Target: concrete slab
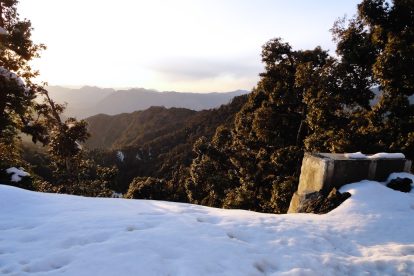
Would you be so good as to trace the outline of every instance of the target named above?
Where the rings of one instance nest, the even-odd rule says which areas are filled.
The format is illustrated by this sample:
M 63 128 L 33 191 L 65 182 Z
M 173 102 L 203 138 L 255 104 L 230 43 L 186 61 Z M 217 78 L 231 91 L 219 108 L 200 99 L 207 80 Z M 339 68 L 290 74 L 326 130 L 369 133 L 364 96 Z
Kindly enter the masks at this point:
M 305 199 L 307 194 L 318 192 L 326 195 L 334 188 L 338 189 L 342 186 L 353 182 L 357 182 L 365 179 L 379 181 L 385 181 L 389 175 L 394 172 L 410 172 L 412 164 L 411 161 L 404 158 L 382 158 L 370 159 L 368 155 L 366 159 L 356 159 L 347 157 L 345 154 L 331 153 L 306 153 L 303 158 L 298 189 L 291 201 L 290 207 L 288 213 L 295 213 L 301 205 L 301 201 Z

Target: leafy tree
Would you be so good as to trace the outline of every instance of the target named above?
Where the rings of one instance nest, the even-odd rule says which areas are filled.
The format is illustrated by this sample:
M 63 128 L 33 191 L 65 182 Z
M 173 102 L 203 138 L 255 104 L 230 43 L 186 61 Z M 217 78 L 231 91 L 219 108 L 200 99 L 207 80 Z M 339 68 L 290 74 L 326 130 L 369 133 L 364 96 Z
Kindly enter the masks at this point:
M 364 0 L 358 6 L 358 15 L 347 22 L 343 20 L 336 23 L 333 29 L 333 33 L 338 43 L 337 53 L 341 58 L 341 66 L 346 68 L 346 74 L 356 76 L 349 80 L 349 87 L 354 86 L 354 95 L 359 93 L 361 99 L 372 99 L 372 97 L 366 97 L 367 91 L 375 85 L 379 87 L 379 100 L 370 108 L 363 110 L 353 110 L 355 119 L 351 124 L 351 132 L 355 134 L 355 138 L 352 142 L 355 146 L 368 152 L 385 151 L 402 151 L 412 159 L 414 150 L 414 107 L 409 101 L 408 97 L 413 95 L 414 91 L 414 32 L 414 2 L 409 0 L 395 0 L 391 2 L 383 0 Z M 343 75 L 338 79 L 343 82 L 347 81 Z
M 160 200 L 164 199 L 167 193 L 166 184 L 164 180 L 151 177 L 135 177 L 130 184 L 129 188 L 126 194 L 125 193 L 125 198 L 138 199 L 149 199 Z
M 229 192 L 225 205 L 229 207 L 246 208 L 261 211 L 283 213 L 287 210 L 290 198 L 295 190 L 299 174 L 300 162 L 303 155 L 303 140 L 308 132 L 306 121 L 308 109 L 304 101 L 305 83 L 297 82 L 297 75 L 301 67 L 306 66 L 309 70 L 316 71 L 327 63 L 328 57 L 327 53 L 318 47 L 313 50 L 303 51 L 294 51 L 289 44 L 278 38 L 270 41 L 263 46 L 262 59 L 265 65 L 265 72 L 261 74 L 261 78 L 258 84 L 249 97 L 248 101 L 237 115 L 233 132 L 233 141 L 231 146 L 234 150 L 234 155 L 230 159 L 235 167 L 240 181 L 240 186 Z M 285 200 L 277 199 L 282 195 L 289 199 Z M 286 188 L 286 183 L 290 183 L 292 187 Z
M 201 137 L 194 145 L 193 149 L 197 156 L 193 161 L 190 167 L 190 177 L 187 181 L 186 188 L 190 202 L 210 206 L 217 206 L 222 207 L 228 190 L 238 185 L 238 180 L 234 174 L 234 167 L 228 158 L 231 154 L 231 150 L 230 145 L 232 138 L 230 130 L 223 126 L 219 126 L 211 142 L 207 141 L 206 137 Z
M 37 141 L 46 142 L 45 135 L 46 131 L 38 122 L 35 116 L 36 110 L 40 107 L 34 100 L 41 92 L 42 87 L 33 83 L 32 79 L 38 75 L 38 72 L 32 69 L 29 63 L 35 58 L 39 57 L 39 52 L 46 47 L 41 44 L 36 44 L 32 42 L 31 37 L 32 26 L 29 20 L 21 20 L 16 9 L 17 0 L 1 0 L 0 3 L 0 148 L 2 156 L 0 165 L 3 167 L 18 163 L 19 150 L 17 133 L 24 132 L 33 136 L 33 140 Z
M 0 150 L 1 154 L 0 167 L 2 171 L 9 166 L 28 165 L 22 159 L 19 151 L 20 143 L 19 133 L 30 134 L 34 143 L 39 142 L 47 146 L 57 177 L 55 184 L 59 188 L 63 183 L 67 185 L 66 190 L 72 193 L 98 195 L 97 186 L 105 185 L 107 176 L 113 174 L 111 169 L 97 166 L 89 160 L 83 159 L 81 143 L 85 142 L 89 135 L 87 131 L 85 121 L 78 121 L 74 118 L 69 118 L 63 122 L 61 115 L 65 107 L 54 102 L 42 85 L 35 84 L 32 80 L 39 74 L 30 67 L 30 61 L 38 57 L 41 50 L 45 49 L 44 44 L 35 44 L 31 39 L 32 26 L 29 20 L 21 20 L 16 10 L 17 0 L 0 0 Z M 46 189 L 49 185 L 41 185 Z M 105 188 L 100 189 L 105 193 Z M 87 188 L 83 188 L 86 184 Z

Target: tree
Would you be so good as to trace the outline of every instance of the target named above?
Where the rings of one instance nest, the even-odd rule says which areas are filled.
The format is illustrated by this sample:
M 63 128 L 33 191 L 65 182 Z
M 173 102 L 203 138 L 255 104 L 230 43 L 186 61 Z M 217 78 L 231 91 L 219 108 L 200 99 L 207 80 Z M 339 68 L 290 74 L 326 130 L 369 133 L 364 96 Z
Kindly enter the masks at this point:
M 0 150 L 2 153 L 1 166 L 6 166 L 18 161 L 18 142 L 17 133 L 22 132 L 32 135 L 34 141 L 46 142 L 45 129 L 37 120 L 35 113 L 41 107 L 35 102 L 35 98 L 42 92 L 42 87 L 33 83 L 32 79 L 38 75 L 38 72 L 32 69 L 29 63 L 32 60 L 39 57 L 39 52 L 46 47 L 42 44 L 36 44 L 32 42 L 31 37 L 32 26 L 29 20 L 21 20 L 16 10 L 17 0 L 1 0 L 0 3 Z
M 354 133 L 360 138 L 353 142 L 366 152 L 385 151 L 402 151 L 410 158 L 414 158 L 414 107 L 408 98 L 414 94 L 414 2 L 410 0 L 395 0 L 391 2 L 383 0 L 363 0 L 358 6 L 358 15 L 349 21 L 347 26 L 345 20 L 337 22 L 332 31 L 338 43 L 337 52 L 341 59 L 341 67 L 347 67 L 346 72 L 358 76 L 348 83 L 356 89 L 354 94 L 359 93 L 363 99 L 368 90 L 377 84 L 379 90 L 378 101 L 370 108 L 358 115 L 358 121 L 354 122 Z M 339 80 L 345 80 L 342 76 Z
M 232 138 L 230 130 L 224 126 L 219 126 L 211 142 L 208 142 L 206 137 L 202 137 L 195 142 L 193 149 L 196 155 L 190 167 L 190 177 L 186 183 L 186 188 L 189 200 L 192 203 L 218 207 L 223 207 L 227 191 L 239 185 L 238 180 L 235 176 L 234 171 L 235 168 L 227 157 L 232 156 L 230 145 Z
M 302 67 L 306 66 L 310 71 L 316 71 L 327 63 L 328 54 L 318 47 L 313 50 L 303 51 L 294 51 L 290 45 L 279 38 L 271 40 L 263 46 L 262 55 L 262 60 L 265 66 L 265 72 L 260 75 L 261 79 L 250 95 L 248 101 L 237 115 L 233 132 L 233 146 L 235 155 L 230 158 L 237 170 L 240 181 L 240 186 L 230 192 L 226 201 L 226 206 L 251 209 L 259 211 L 282 213 L 287 211 L 290 198 L 295 190 L 300 170 L 300 161 L 303 154 L 303 140 L 309 131 L 306 121 L 308 110 L 307 106 L 304 102 L 304 93 L 306 89 L 306 84 L 297 81 L 298 73 Z M 311 82 L 319 75 L 314 75 L 307 81 Z M 288 200 L 279 200 L 282 193 Z M 287 188 L 286 183 L 290 183 L 291 187 Z
M 167 192 L 166 182 L 162 179 L 155 178 L 151 177 L 136 177 L 130 184 L 127 192 L 124 198 L 137 199 L 146 199 L 161 200 L 165 199 Z
M 0 151 L 2 155 L 0 161 L 0 169 L 3 170 L 10 166 L 25 165 L 19 153 L 19 135 L 23 133 L 31 135 L 33 143 L 40 142 L 47 146 L 56 174 L 56 186 L 67 185 L 66 190 L 71 193 L 86 194 L 99 194 L 96 187 L 107 184 L 107 178 L 115 173 L 110 169 L 98 166 L 91 161 L 86 159 L 82 153 L 81 143 L 85 142 L 89 135 L 86 128 L 87 124 L 84 120 L 79 121 L 74 118 L 69 118 L 64 121 L 60 117 L 66 106 L 57 103 L 49 97 L 48 91 L 41 85 L 34 83 L 33 80 L 39 73 L 31 68 L 29 63 L 35 58 L 40 57 L 39 52 L 47 47 L 42 44 L 35 44 L 31 39 L 32 28 L 29 19 L 21 20 L 16 10 L 17 0 L 0 0 Z M 89 183 L 90 188 L 84 188 L 86 184 Z

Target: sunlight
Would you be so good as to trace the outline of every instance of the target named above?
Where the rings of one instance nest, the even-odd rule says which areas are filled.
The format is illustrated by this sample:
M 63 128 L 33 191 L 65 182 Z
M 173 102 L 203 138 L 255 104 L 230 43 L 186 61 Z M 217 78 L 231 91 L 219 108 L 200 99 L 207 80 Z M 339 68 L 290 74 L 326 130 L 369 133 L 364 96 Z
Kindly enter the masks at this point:
M 80 85 L 96 85 L 108 87 L 142 87 L 159 89 L 201 92 L 206 91 L 225 91 L 239 89 L 251 89 L 258 79 L 257 74 L 263 70 L 260 59 L 260 46 L 270 38 L 280 36 L 297 48 L 311 48 L 320 44 L 325 48 L 332 48 L 329 29 L 336 18 L 354 10 L 357 2 L 341 3 L 319 0 L 325 5 L 318 5 L 298 0 L 287 3 L 265 0 L 259 2 L 243 1 L 191 1 L 187 0 L 171 1 L 160 0 L 150 1 L 114 1 L 48 0 L 31 1 L 21 0 L 19 6 L 21 16 L 30 18 L 35 28 L 33 35 L 35 41 L 44 43 L 49 47 L 42 55 L 42 59 L 34 64 L 41 72 L 41 79 L 51 84 Z M 219 73 L 215 76 L 199 73 L 212 70 Z

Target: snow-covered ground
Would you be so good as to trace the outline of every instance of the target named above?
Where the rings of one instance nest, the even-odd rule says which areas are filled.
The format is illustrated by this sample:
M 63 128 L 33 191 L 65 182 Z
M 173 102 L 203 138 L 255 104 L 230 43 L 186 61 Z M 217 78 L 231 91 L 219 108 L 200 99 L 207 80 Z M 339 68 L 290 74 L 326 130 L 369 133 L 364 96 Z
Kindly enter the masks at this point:
M 414 193 L 408 194 L 392 190 L 376 182 L 364 181 L 343 187 L 341 191 L 348 191 L 353 195 L 338 208 L 326 215 L 300 214 L 276 215 L 237 210 L 225 210 L 192 205 L 156 201 L 91 198 L 31 192 L 8 186 L 0 185 L 0 274 L 11 275 L 211 275 L 414 275 Z M 395 176 L 407 176 L 414 179 L 413 175 L 399 174 Z

